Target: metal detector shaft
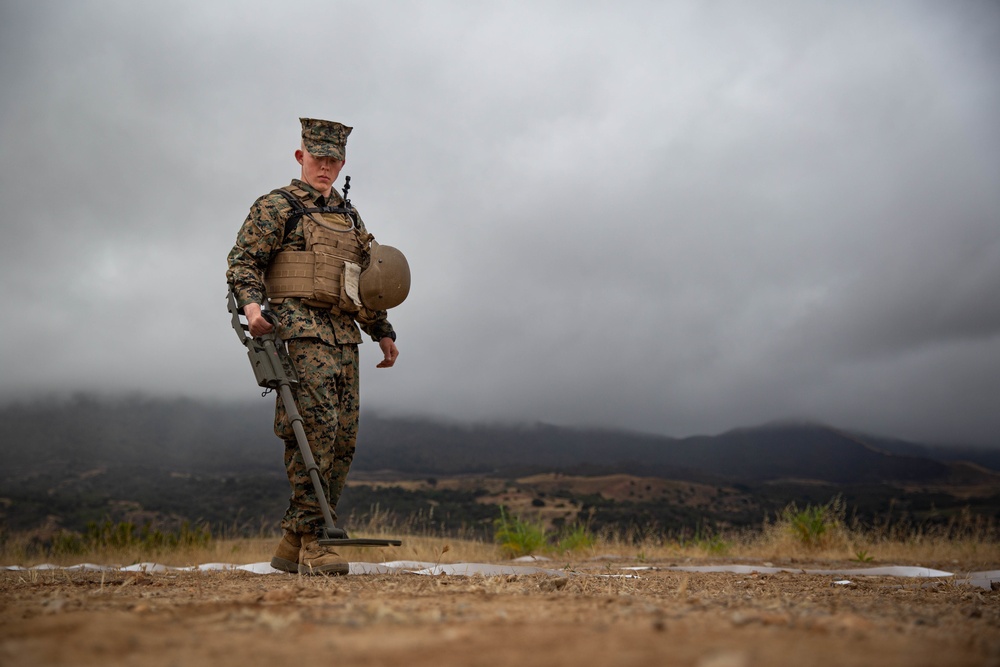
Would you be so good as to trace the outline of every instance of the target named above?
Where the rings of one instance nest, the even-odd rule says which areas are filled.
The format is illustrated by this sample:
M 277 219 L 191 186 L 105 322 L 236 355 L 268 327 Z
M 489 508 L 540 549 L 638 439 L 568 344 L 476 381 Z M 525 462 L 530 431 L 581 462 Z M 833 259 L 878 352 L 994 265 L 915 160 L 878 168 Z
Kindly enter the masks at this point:
M 289 383 L 285 382 L 280 385 L 280 394 L 297 440 L 303 460 L 317 496 L 323 518 L 327 536 L 331 538 L 347 538 L 346 531 L 336 528 L 319 473 L 318 467 L 312 454 L 292 392 Z
M 289 420 L 294 431 L 299 449 L 315 491 L 324 521 L 325 536 L 318 538 L 318 544 L 326 546 L 400 546 L 402 541 L 361 538 L 349 538 L 346 531 L 336 526 L 323 484 L 303 426 L 301 417 L 288 380 L 283 378 L 279 384 L 279 391 Z M 275 345 L 274 341 L 265 339 L 263 343 L 269 353 Z

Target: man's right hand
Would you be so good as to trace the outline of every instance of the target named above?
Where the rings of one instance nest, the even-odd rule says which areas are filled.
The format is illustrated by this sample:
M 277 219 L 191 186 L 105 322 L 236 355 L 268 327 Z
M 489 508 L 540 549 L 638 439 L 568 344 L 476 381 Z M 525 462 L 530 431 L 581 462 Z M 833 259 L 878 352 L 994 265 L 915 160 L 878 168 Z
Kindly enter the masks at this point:
M 261 314 L 261 304 L 251 303 L 243 307 L 244 314 L 246 317 L 250 334 L 254 337 L 257 337 L 271 333 L 274 329 L 273 325 Z

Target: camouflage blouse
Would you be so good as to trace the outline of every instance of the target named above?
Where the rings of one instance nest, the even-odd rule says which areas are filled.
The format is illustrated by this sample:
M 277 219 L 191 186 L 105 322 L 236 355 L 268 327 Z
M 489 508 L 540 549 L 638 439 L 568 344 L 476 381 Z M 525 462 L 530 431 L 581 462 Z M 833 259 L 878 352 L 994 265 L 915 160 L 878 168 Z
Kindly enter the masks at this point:
M 306 247 L 300 218 L 293 230 L 285 237 L 285 221 L 292 212 L 291 206 L 280 194 L 268 193 L 255 201 L 237 236 L 236 243 L 228 255 L 227 283 L 233 286 L 239 308 L 249 303 L 262 303 L 264 295 L 264 275 L 274 255 L 282 249 L 302 250 Z M 307 337 L 317 338 L 329 344 L 357 344 L 363 342 L 357 324 L 351 314 L 335 314 L 328 310 L 307 306 L 296 298 L 288 298 L 271 306 L 280 319 L 279 335 L 284 339 Z M 375 342 L 393 332 L 385 311 L 377 311 L 371 323 L 360 326 Z M 307 208 L 317 206 L 321 193 L 303 181 L 296 179 L 291 184 L 308 192 L 313 200 L 303 202 Z M 333 206 L 340 205 L 344 200 L 334 189 L 324 205 Z M 364 232 L 364 225 L 359 216 L 358 224 Z

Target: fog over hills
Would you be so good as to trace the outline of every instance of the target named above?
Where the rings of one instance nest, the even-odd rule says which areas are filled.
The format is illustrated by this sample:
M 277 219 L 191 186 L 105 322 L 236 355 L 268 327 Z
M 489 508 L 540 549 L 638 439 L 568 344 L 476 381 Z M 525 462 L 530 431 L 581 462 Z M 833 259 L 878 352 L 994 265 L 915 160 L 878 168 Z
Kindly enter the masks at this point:
M 862 435 L 814 423 L 784 422 L 680 439 L 618 430 L 580 429 L 543 425 L 462 424 L 429 419 L 389 417 L 367 412 L 363 417 L 355 470 L 389 469 L 418 474 L 484 473 L 497 471 L 605 469 L 676 478 L 716 478 L 755 480 L 790 478 L 814 479 L 835 483 L 876 483 L 883 480 L 941 481 L 956 473 L 953 462 L 964 459 L 1000 471 L 1000 450 L 935 446 Z M 271 400 L 226 404 L 164 399 L 105 399 L 81 395 L 69 399 L 9 405 L 0 408 L 0 460 L 5 470 L 73 469 L 110 464 L 136 464 L 184 472 L 240 472 L 272 470 L 280 466 L 278 442 L 271 432 Z

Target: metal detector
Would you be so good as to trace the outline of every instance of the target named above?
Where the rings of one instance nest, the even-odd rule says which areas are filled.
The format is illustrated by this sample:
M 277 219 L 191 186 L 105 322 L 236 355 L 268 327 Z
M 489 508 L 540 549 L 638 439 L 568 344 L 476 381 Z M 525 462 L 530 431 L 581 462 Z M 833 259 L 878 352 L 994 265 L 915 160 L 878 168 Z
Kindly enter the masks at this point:
M 385 539 L 350 538 L 346 531 L 336 526 L 332 514 L 313 454 L 303 427 L 301 418 L 290 385 L 298 382 L 296 371 L 288 355 L 285 344 L 277 335 L 278 323 L 273 313 L 267 309 L 261 312 L 274 326 L 273 332 L 255 338 L 249 335 L 249 326 L 241 320 L 234 293 L 230 286 L 228 297 L 228 307 L 232 320 L 232 324 L 241 342 L 246 348 L 258 385 L 267 389 L 278 391 L 293 429 L 302 457 L 315 490 L 324 521 L 323 533 L 318 538 L 318 544 L 322 546 L 370 546 L 374 547 L 401 546 L 401 540 Z

